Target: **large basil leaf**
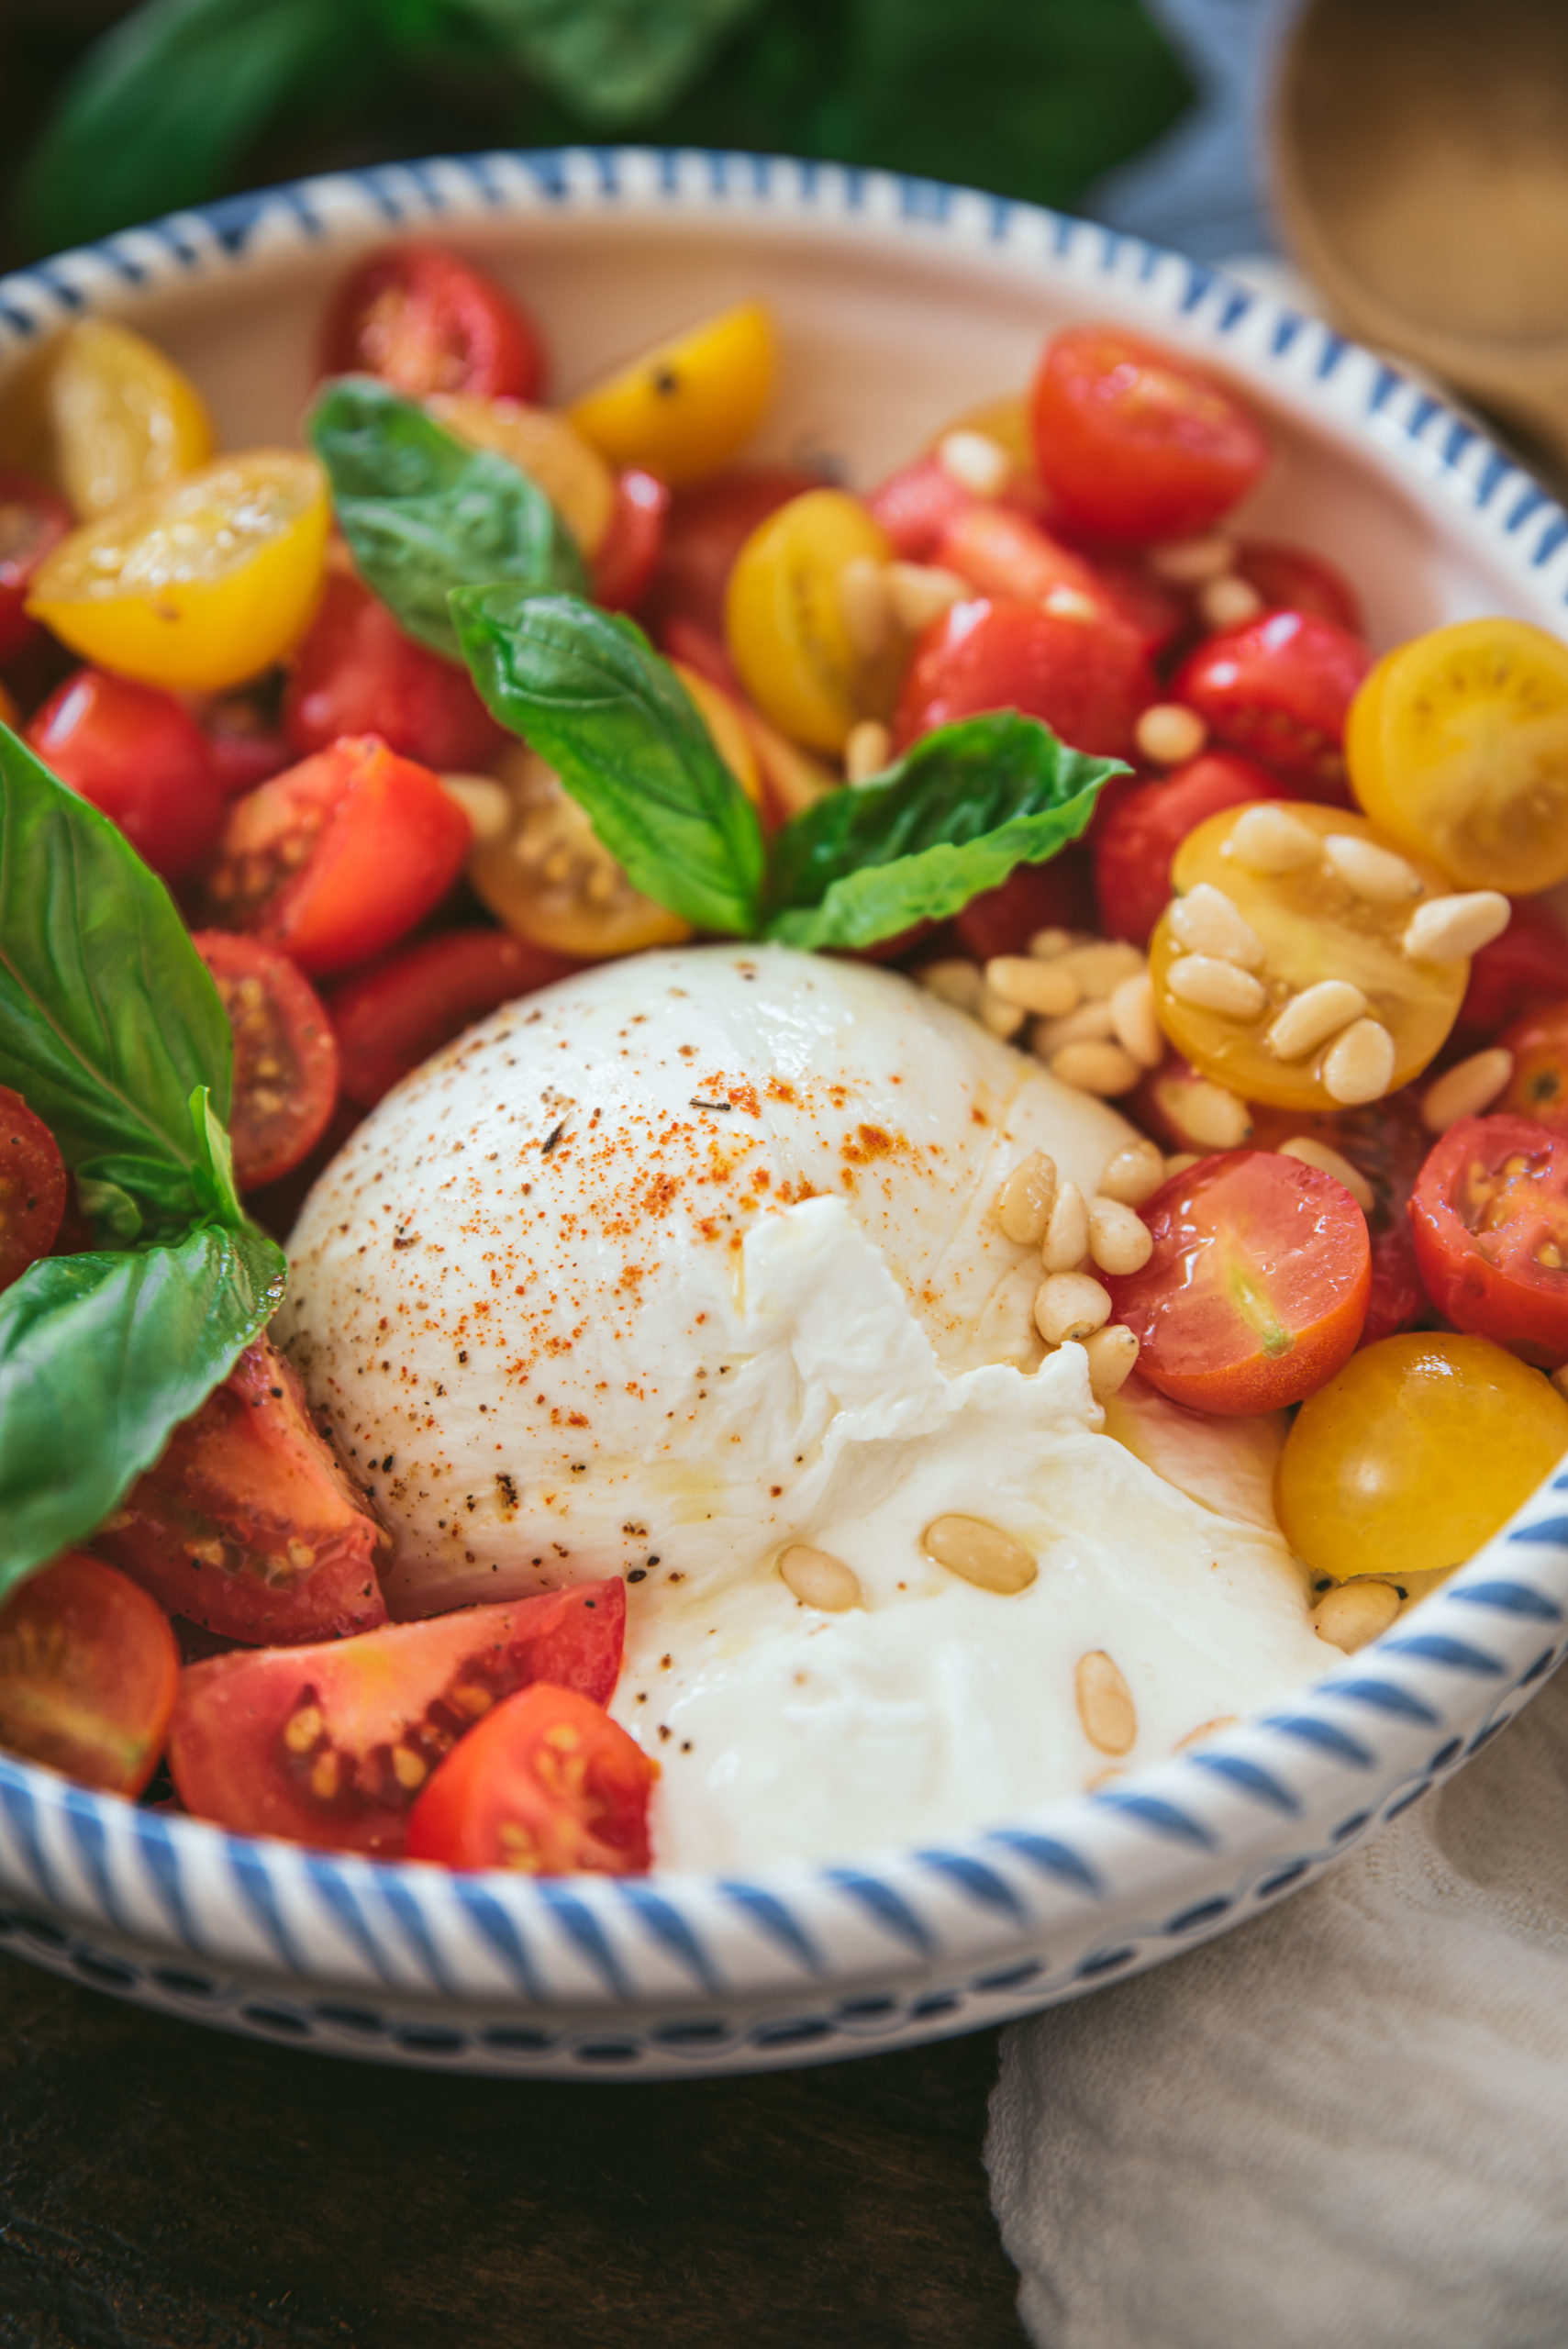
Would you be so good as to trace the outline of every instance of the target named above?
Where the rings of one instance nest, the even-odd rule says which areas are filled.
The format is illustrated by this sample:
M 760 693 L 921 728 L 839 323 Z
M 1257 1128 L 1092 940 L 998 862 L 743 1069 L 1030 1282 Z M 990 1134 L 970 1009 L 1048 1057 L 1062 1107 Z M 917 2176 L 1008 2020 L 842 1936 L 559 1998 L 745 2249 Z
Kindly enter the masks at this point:
M 480 694 L 497 720 L 528 740 L 585 809 L 603 845 L 618 860 L 634 886 L 700 930 L 743 936 L 754 935 L 761 911 L 764 846 L 757 814 L 716 750 L 702 717 L 678 677 L 633 622 L 569 596 L 530 596 L 514 586 L 460 591 L 450 601 L 459 640 Z
M 827 795 L 784 827 L 773 841 L 765 935 L 786 944 L 814 950 L 863 948 L 924 922 L 947 919 L 976 895 L 1000 885 L 1018 863 L 1044 862 L 1085 830 L 1104 781 L 1128 770 L 1122 762 L 1095 758 L 1068 749 L 1038 719 L 1004 710 L 970 718 L 928 734 L 878 779 Z
M 307 418 L 309 437 L 330 478 L 336 512 L 361 575 L 407 632 L 454 662 L 462 658 L 447 604 L 450 590 L 507 582 L 527 590 L 586 592 L 587 579 L 576 544 L 545 494 L 518 468 L 495 451 L 470 449 L 417 406 L 371 377 L 349 376 L 328 384 Z
M 93 1531 L 117 1507 L 139 1474 L 158 1458 L 175 1426 L 195 1410 L 281 1303 L 285 1277 L 284 1252 L 254 1226 L 237 1230 L 198 1228 L 174 1244 L 139 1251 L 41 1259 L 0 1297 L 0 1598 L 34 1568 Z
M 9 730 L 0 725 L 0 1075 L 52 1130 L 66 1163 L 115 1187 L 154 1228 L 185 1222 L 214 1208 L 206 1126 L 194 1123 L 190 1097 L 203 1087 L 219 1120 L 229 1108 L 232 1060 L 230 1027 L 216 987 L 167 892 L 111 821 L 58 781 Z M 123 1213 L 110 1223 L 127 1240 L 140 1227 Z

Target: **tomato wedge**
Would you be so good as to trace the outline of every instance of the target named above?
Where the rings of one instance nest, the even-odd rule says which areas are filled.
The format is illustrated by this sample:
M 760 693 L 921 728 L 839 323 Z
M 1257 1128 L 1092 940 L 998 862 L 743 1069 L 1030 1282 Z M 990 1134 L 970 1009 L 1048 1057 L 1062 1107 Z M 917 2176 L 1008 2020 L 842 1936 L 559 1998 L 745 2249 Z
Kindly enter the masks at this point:
M 980 595 L 1041 601 L 1057 589 L 1069 589 L 1108 618 L 1132 629 L 1147 656 L 1152 658 L 1173 641 L 1187 618 L 1182 601 L 1155 579 L 1130 565 L 1094 562 L 1049 535 L 1033 520 L 1006 502 L 974 500 L 944 525 L 931 560 L 968 581 Z
M 409 239 L 386 244 L 367 254 L 343 280 L 327 316 L 321 347 L 321 372 L 328 374 L 363 371 L 379 376 L 413 399 L 447 392 L 531 401 L 541 388 L 546 365 L 539 330 L 518 304 L 491 277 L 447 249 L 428 240 Z
M 1364 617 L 1359 596 L 1346 576 L 1323 556 L 1287 543 L 1243 539 L 1238 547 L 1235 571 L 1259 592 L 1267 609 L 1289 609 L 1326 618 L 1354 635 L 1364 632 Z
M 578 965 L 504 930 L 468 929 L 442 933 L 406 949 L 343 983 L 331 996 L 330 1012 L 341 1055 L 344 1097 L 365 1108 L 372 1108 L 404 1076 L 479 1019 L 501 1005 L 569 975 Z
M 387 1620 L 373 1561 L 386 1539 L 334 1451 L 311 1422 L 299 1376 L 264 1337 L 247 1348 L 226 1380 L 174 1433 L 158 1463 L 140 1478 L 121 1508 L 94 1537 L 95 1546 L 173 1612 L 238 1641 L 295 1643 L 373 1629 Z
M 297 759 L 327 749 L 340 737 L 376 733 L 395 752 L 440 772 L 482 768 L 504 737 L 481 701 L 466 671 L 408 637 L 385 607 L 351 573 L 330 571 L 322 602 L 295 656 L 284 709 L 284 727 L 289 748 Z
M 1212 814 L 1251 802 L 1295 796 L 1265 770 L 1232 752 L 1208 751 L 1162 779 L 1142 784 L 1118 799 L 1098 818 L 1091 834 L 1095 889 L 1104 925 L 1110 935 L 1144 947 L 1173 896 L 1172 863 L 1177 851 L 1189 833 Z
M 26 739 L 41 761 L 70 787 L 110 817 L 152 869 L 172 883 L 184 878 L 212 852 L 222 829 L 225 803 L 207 739 L 183 705 L 172 693 L 93 668 L 82 668 L 64 680 L 28 724 Z
M 1343 741 L 1349 709 L 1373 659 L 1364 642 L 1329 619 L 1296 611 L 1275 611 L 1243 628 L 1211 638 L 1191 654 L 1173 680 L 1173 697 L 1198 710 L 1218 741 L 1262 763 L 1320 799 L 1349 805 Z
M 1034 933 L 1050 927 L 1085 931 L 1093 929 L 1093 889 L 1086 854 L 1079 845 L 1066 846 L 1046 863 L 1018 865 L 1003 884 L 969 900 L 956 918 L 955 926 L 966 950 L 983 963 L 995 956 L 1026 953 Z
M 16 1091 L 0 1085 L 0 1292 L 9 1286 L 35 1262 L 51 1252 L 64 1218 L 68 1197 L 67 1178 L 60 1152 L 51 1133 Z
M 1529 1014 L 1542 1012 L 1568 998 L 1568 932 L 1549 905 L 1538 899 L 1515 900 L 1507 929 L 1476 953 L 1471 963 L 1470 980 L 1456 1026 L 1464 1033 L 1490 1042 L 1498 1030 Z
M 1259 1148 L 1280 1150 L 1297 1138 L 1318 1141 L 1340 1152 L 1362 1175 L 1373 1194 L 1367 1218 L 1371 1253 L 1371 1280 L 1368 1306 L 1360 1342 L 1363 1348 L 1411 1327 L 1427 1309 L 1427 1296 L 1417 1264 L 1410 1220 L 1410 1199 L 1432 1142 L 1412 1088 L 1407 1088 L 1365 1107 L 1334 1111 L 1296 1111 L 1254 1106 L 1252 1140 Z
M 1449 1129 L 1431 1152 L 1418 1181 L 1411 1208 L 1416 1252 L 1432 1304 L 1459 1330 L 1491 1339 L 1535 1367 L 1551 1370 L 1568 1360 L 1568 1137 L 1528 1118 L 1502 1114 L 1463 1119 Z
M 171 1771 L 186 1809 L 239 1832 L 268 1833 L 336 1848 L 395 1855 L 402 1849 L 414 1798 L 454 1746 L 517 1691 L 544 1677 L 562 1686 L 596 1719 L 618 1675 L 624 1635 L 625 1591 L 617 1578 L 506 1604 L 486 1605 L 320 1645 L 231 1653 L 189 1666 L 183 1673 L 169 1741 Z
M 339 1094 L 339 1055 L 333 1029 L 318 996 L 286 956 L 258 941 L 221 930 L 194 932 L 193 940 L 214 978 L 230 1022 L 234 1045 L 234 1085 L 229 1126 L 237 1182 L 243 1190 L 269 1183 L 290 1172 L 316 1147 L 330 1119 Z
M 460 1869 L 506 1868 L 535 1876 L 584 1871 L 621 1875 L 644 1872 L 651 1865 L 647 1807 L 660 1768 L 617 1723 L 573 1689 L 539 1683 L 498 1706 L 439 1767 L 416 1804 L 408 1825 L 407 1855 Z
M 29 1577 L 0 1609 L 0 1747 L 104 1791 L 134 1797 L 148 1783 L 160 1759 L 179 1683 L 179 1653 L 169 1620 L 156 1602 L 123 1574 L 82 1552 L 70 1552 Z
M 1043 719 L 1073 748 L 1101 756 L 1129 755 L 1137 715 L 1157 696 L 1157 684 L 1136 632 L 1069 590 L 1047 607 L 1018 600 L 979 597 L 959 603 L 921 634 L 906 677 L 894 724 L 895 744 L 904 747 L 937 727 L 979 712 L 1012 707 Z
M 1496 1041 L 1513 1055 L 1512 1077 L 1495 1108 L 1535 1121 L 1559 1133 L 1568 1134 L 1568 1001 L 1560 1001 L 1514 1022 Z
M 636 610 L 648 592 L 659 561 L 672 494 L 663 482 L 640 468 L 626 468 L 617 476 L 609 525 L 591 564 L 594 599 L 609 610 Z
M 1253 1149 L 1210 1155 L 1167 1183 L 1140 1211 L 1153 1237 L 1153 1254 L 1136 1275 L 1106 1277 L 1116 1319 L 1126 1322 L 1140 1338 L 1139 1369 L 1151 1384 L 1177 1402 L 1220 1415 L 1256 1413 L 1298 1402 L 1330 1378 L 1354 1351 L 1365 1319 L 1370 1287 L 1370 1250 L 1365 1219 L 1349 1191 L 1333 1178 L 1297 1160 Z

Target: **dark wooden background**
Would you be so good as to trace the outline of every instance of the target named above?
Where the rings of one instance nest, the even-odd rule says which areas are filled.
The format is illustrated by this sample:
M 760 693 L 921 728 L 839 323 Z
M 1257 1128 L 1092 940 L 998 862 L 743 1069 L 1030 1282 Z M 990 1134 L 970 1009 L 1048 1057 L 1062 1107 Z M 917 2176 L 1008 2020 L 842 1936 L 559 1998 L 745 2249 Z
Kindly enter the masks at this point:
M 0 2343 L 7 2349 L 1020 2349 L 1013 2271 L 1000 2249 L 979 2154 L 996 2064 L 995 2032 L 846 2065 L 732 2080 L 608 2086 L 469 2079 L 361 2066 L 229 2037 L 151 2015 L 0 1956 Z

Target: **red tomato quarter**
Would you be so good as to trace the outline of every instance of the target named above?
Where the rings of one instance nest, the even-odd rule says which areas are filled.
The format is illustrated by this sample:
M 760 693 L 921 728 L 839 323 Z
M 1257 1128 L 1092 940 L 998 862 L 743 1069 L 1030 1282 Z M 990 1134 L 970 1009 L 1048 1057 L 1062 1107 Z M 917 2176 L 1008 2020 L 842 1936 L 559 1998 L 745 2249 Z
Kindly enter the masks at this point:
M 167 881 L 181 881 L 207 857 L 217 841 L 224 819 L 224 800 L 206 739 L 183 703 L 170 692 L 86 667 L 63 681 L 26 729 L 28 744 L 55 774 L 115 821 L 146 862 Z
M 134 1797 L 149 1782 L 161 1753 L 180 1677 L 178 1650 L 169 1621 L 157 1603 L 121 1573 L 85 1553 L 72 1551 L 29 1577 L 0 1609 L 0 1747 L 106 1792 Z
M 1532 1120 L 1559 1133 L 1568 1134 L 1568 1001 L 1562 1001 L 1518 1019 L 1496 1040 L 1513 1054 L 1514 1067 L 1510 1081 L 1496 1108 Z
M 1109 935 L 1144 947 L 1172 896 L 1171 863 L 1183 840 L 1209 816 L 1249 802 L 1294 796 L 1264 770 L 1234 753 L 1211 751 L 1161 779 L 1141 784 L 1117 800 L 1095 826 L 1092 839 L 1095 887 L 1104 925 Z
M 362 372 L 377 375 L 411 398 L 449 392 L 533 401 L 540 392 L 544 373 L 543 347 L 537 328 L 517 302 L 487 274 L 439 244 L 412 239 L 385 245 L 363 258 L 343 281 L 328 313 L 321 349 L 321 372 L 326 374 Z
M 0 662 L 9 661 L 23 646 L 42 636 L 41 626 L 26 613 L 25 603 L 34 572 L 52 547 L 73 528 L 73 517 L 63 500 L 23 473 L 0 469 Z
M 1298 1136 L 1321 1141 L 1342 1154 L 1372 1187 L 1373 1204 L 1367 1217 L 1371 1252 L 1371 1288 L 1360 1344 L 1364 1347 L 1412 1327 L 1426 1310 L 1428 1300 L 1417 1263 L 1410 1220 L 1410 1198 L 1432 1141 L 1409 1088 L 1364 1107 L 1327 1113 L 1298 1112 L 1259 1106 L 1252 1110 L 1255 1145 L 1276 1151 Z
M 1346 716 L 1357 688 L 1372 665 L 1371 652 L 1362 640 L 1330 620 L 1296 611 L 1275 611 L 1240 629 L 1209 639 L 1191 654 L 1174 679 L 1172 697 L 1200 711 L 1218 742 L 1262 763 L 1322 800 L 1349 804 L 1342 750 Z
M 597 1718 L 618 1675 L 624 1634 L 625 1586 L 613 1579 L 508 1603 L 485 1605 L 319 1645 L 223 1655 L 185 1668 L 170 1735 L 170 1769 L 186 1809 L 231 1830 L 393 1856 L 402 1851 L 414 1798 L 453 1748 L 517 1691 L 548 1676 Z
M 980 594 L 1028 601 L 1042 600 L 1055 590 L 1068 590 L 1084 598 L 1099 613 L 1131 629 L 1151 659 L 1171 642 L 1183 627 L 1185 612 L 1180 599 L 1130 564 L 1096 562 L 1052 538 L 1026 516 L 1003 503 L 973 501 L 954 516 L 939 535 L 932 561 L 968 581 Z
M 390 612 L 350 572 L 332 571 L 312 626 L 295 654 L 283 716 L 287 745 L 296 759 L 325 750 L 340 737 L 376 733 L 395 752 L 438 771 L 468 771 L 484 766 L 504 736 L 485 708 L 466 671 L 414 640 L 401 629 Z
M 292 1171 L 318 1142 L 332 1115 L 339 1093 L 339 1055 L 333 1029 L 319 997 L 287 957 L 259 941 L 223 931 L 195 932 L 193 940 L 214 978 L 230 1022 L 234 1043 L 233 1097 L 229 1125 L 237 1182 L 243 1190 L 271 1182 Z
M 824 485 L 819 475 L 785 464 L 757 464 L 733 467 L 676 492 L 670 505 L 655 574 L 646 601 L 649 625 L 662 633 L 675 619 L 690 621 L 722 644 L 725 631 L 725 599 L 728 578 L 740 548 L 765 518 L 795 497 Z
M 1448 1130 L 1430 1152 L 1416 1187 L 1411 1211 L 1417 1255 L 1431 1301 L 1457 1330 L 1490 1338 L 1538 1368 L 1551 1370 L 1568 1360 L 1568 1137 L 1528 1118 L 1504 1114 L 1462 1119 Z
M 1279 542 L 1242 540 L 1238 549 L 1235 571 L 1257 590 L 1268 609 L 1289 609 L 1325 618 L 1357 636 L 1364 633 L 1364 617 L 1359 596 L 1346 576 L 1324 557 L 1299 547 Z
M 460 1869 L 506 1868 L 536 1876 L 584 1871 L 620 1875 L 643 1872 L 651 1865 L 647 1807 L 659 1767 L 617 1723 L 573 1690 L 539 1683 L 504 1701 L 443 1763 L 416 1803 L 408 1829 L 407 1855 Z
M 1124 756 L 1131 751 L 1136 717 L 1158 694 L 1155 680 L 1135 632 L 1116 620 L 1075 609 L 1065 612 L 1019 601 L 978 598 L 958 604 L 922 633 L 903 686 L 895 724 L 895 743 L 901 749 L 937 727 L 982 711 L 1014 708 L 1043 719 L 1072 747 L 1095 755 Z
M 1365 1219 L 1344 1186 L 1297 1160 L 1253 1149 L 1211 1155 L 1168 1182 L 1140 1210 L 1155 1243 L 1149 1263 L 1136 1275 L 1106 1277 L 1116 1319 L 1126 1322 L 1140 1338 L 1139 1369 L 1151 1383 L 1176 1402 L 1220 1415 L 1254 1414 L 1300 1401 L 1330 1378 L 1354 1351 L 1364 1321 L 1370 1288 L 1370 1250 Z
M 672 495 L 665 484 L 640 468 L 627 468 L 618 474 L 609 525 L 591 564 L 593 597 L 604 607 L 613 610 L 635 610 L 649 591 L 659 561 Z
M 506 932 L 485 928 L 449 931 L 417 943 L 344 982 L 330 997 L 330 1016 L 338 1036 L 345 1097 L 364 1108 L 372 1108 L 404 1076 L 469 1026 L 499 1006 L 568 975 L 579 966 Z
M 35 1262 L 51 1252 L 64 1218 L 68 1195 L 67 1178 L 60 1152 L 51 1133 L 16 1091 L 0 1085 L 0 1292 L 8 1287 Z
M 1539 899 L 1515 900 L 1508 928 L 1472 959 L 1470 982 L 1457 1024 L 1461 1030 L 1490 1041 L 1499 1030 L 1529 1014 L 1547 1011 L 1568 998 L 1568 935 L 1551 908 Z
M 473 836 L 469 820 L 429 770 L 394 753 L 376 735 L 345 738 L 232 804 L 208 889 L 213 916 L 224 926 L 249 931 L 286 951 L 311 976 L 335 974 L 386 951 L 431 912 L 459 875 Z
M 1209 529 L 1259 480 L 1268 462 L 1268 443 L 1245 406 L 1214 379 L 1181 357 L 1111 326 L 1084 325 L 1061 332 L 1047 344 L 1037 370 L 1031 395 L 1031 420 L 1040 474 L 1078 524 L 1117 541 L 1144 542 L 1179 538 Z

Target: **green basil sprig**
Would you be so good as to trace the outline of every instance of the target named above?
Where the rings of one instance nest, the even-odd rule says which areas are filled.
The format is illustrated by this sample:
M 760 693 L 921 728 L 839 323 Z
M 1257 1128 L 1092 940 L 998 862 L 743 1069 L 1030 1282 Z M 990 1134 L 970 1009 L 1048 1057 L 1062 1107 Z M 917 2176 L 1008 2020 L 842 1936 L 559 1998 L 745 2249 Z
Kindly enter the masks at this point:
M 505 582 L 532 591 L 587 592 L 587 577 L 577 545 L 547 495 L 516 465 L 495 451 L 470 449 L 416 405 L 371 377 L 348 376 L 328 383 L 306 419 L 311 442 L 329 475 L 337 517 L 363 580 L 409 633 L 454 662 L 462 658 L 447 602 L 450 590 Z

